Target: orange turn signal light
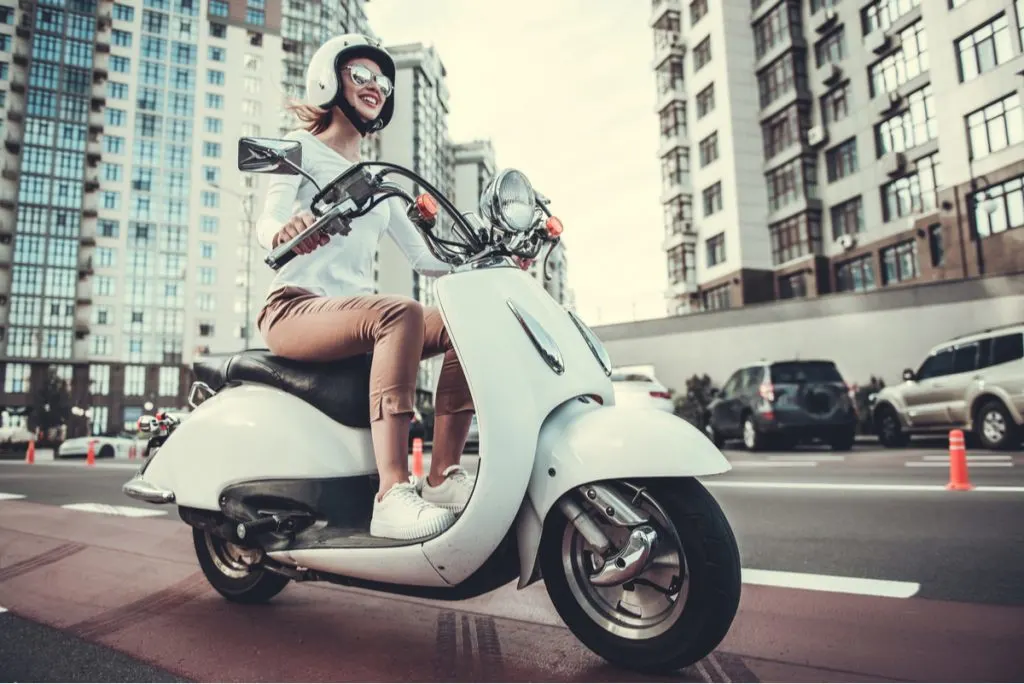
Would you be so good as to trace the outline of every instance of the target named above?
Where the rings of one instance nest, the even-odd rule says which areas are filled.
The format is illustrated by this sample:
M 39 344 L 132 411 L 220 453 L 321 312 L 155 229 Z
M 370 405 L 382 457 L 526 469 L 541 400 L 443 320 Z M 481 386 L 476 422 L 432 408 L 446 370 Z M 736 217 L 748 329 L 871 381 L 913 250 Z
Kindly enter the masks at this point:
M 545 224 L 548 234 L 553 238 L 561 235 L 564 229 L 560 220 L 554 216 L 550 216 Z
M 438 206 L 436 200 L 430 195 L 425 193 L 418 196 L 415 201 L 416 208 L 421 217 L 426 220 L 432 220 L 438 215 Z

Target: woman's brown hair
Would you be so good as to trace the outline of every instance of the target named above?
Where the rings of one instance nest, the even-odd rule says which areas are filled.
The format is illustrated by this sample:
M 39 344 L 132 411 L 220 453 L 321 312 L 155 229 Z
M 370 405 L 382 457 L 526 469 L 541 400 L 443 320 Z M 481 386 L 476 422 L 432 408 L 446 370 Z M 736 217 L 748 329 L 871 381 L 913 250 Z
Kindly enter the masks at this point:
M 292 111 L 302 124 L 305 129 L 315 135 L 322 132 L 328 128 L 332 120 L 332 110 L 325 109 L 312 105 L 296 102 L 294 102 L 286 107 Z

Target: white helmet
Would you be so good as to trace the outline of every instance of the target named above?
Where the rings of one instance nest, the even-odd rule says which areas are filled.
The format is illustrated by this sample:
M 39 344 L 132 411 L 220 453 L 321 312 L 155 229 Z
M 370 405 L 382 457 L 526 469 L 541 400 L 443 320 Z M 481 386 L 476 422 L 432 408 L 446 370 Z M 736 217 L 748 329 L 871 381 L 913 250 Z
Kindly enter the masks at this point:
M 396 68 L 393 59 L 378 41 L 361 34 L 344 34 L 330 39 L 315 52 L 306 70 L 306 88 L 307 98 L 310 103 L 325 109 L 337 105 L 362 135 L 383 129 L 389 123 L 394 111 L 394 88 L 385 101 L 378 117 L 367 123 L 344 98 L 339 75 L 343 63 L 356 57 L 366 57 L 377 63 L 385 75 L 395 84 Z

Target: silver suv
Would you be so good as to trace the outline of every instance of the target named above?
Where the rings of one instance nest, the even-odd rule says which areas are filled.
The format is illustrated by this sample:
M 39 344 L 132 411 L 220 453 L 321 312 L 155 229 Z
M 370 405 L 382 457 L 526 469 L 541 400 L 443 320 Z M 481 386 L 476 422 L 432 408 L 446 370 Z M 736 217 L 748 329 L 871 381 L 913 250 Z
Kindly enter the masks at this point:
M 883 389 L 874 398 L 872 413 L 876 432 L 882 444 L 888 447 L 905 446 L 912 434 L 938 433 L 957 428 L 973 433 L 985 448 L 1001 450 L 1019 446 L 1024 410 L 1024 323 L 955 338 L 934 348 L 917 371 L 905 369 L 902 384 Z

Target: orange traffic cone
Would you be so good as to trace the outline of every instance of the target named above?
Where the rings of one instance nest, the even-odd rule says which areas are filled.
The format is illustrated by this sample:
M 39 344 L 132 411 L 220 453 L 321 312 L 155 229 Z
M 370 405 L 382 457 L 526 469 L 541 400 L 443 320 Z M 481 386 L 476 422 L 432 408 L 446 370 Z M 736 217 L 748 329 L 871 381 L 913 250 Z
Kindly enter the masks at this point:
M 95 451 L 94 446 L 95 440 L 89 440 L 88 445 L 87 458 L 86 462 L 87 466 L 95 466 Z
M 134 460 L 136 456 L 136 447 L 133 443 L 129 449 L 129 460 Z
M 34 464 L 35 460 L 35 440 L 30 440 L 28 446 L 25 460 L 26 464 Z
M 949 437 L 950 467 L 950 479 L 947 485 L 947 490 L 962 491 L 972 490 L 973 486 L 969 481 L 967 466 L 964 433 L 960 430 L 950 430 Z
M 423 443 L 421 438 L 415 438 L 413 441 L 413 475 L 419 477 L 423 475 Z

